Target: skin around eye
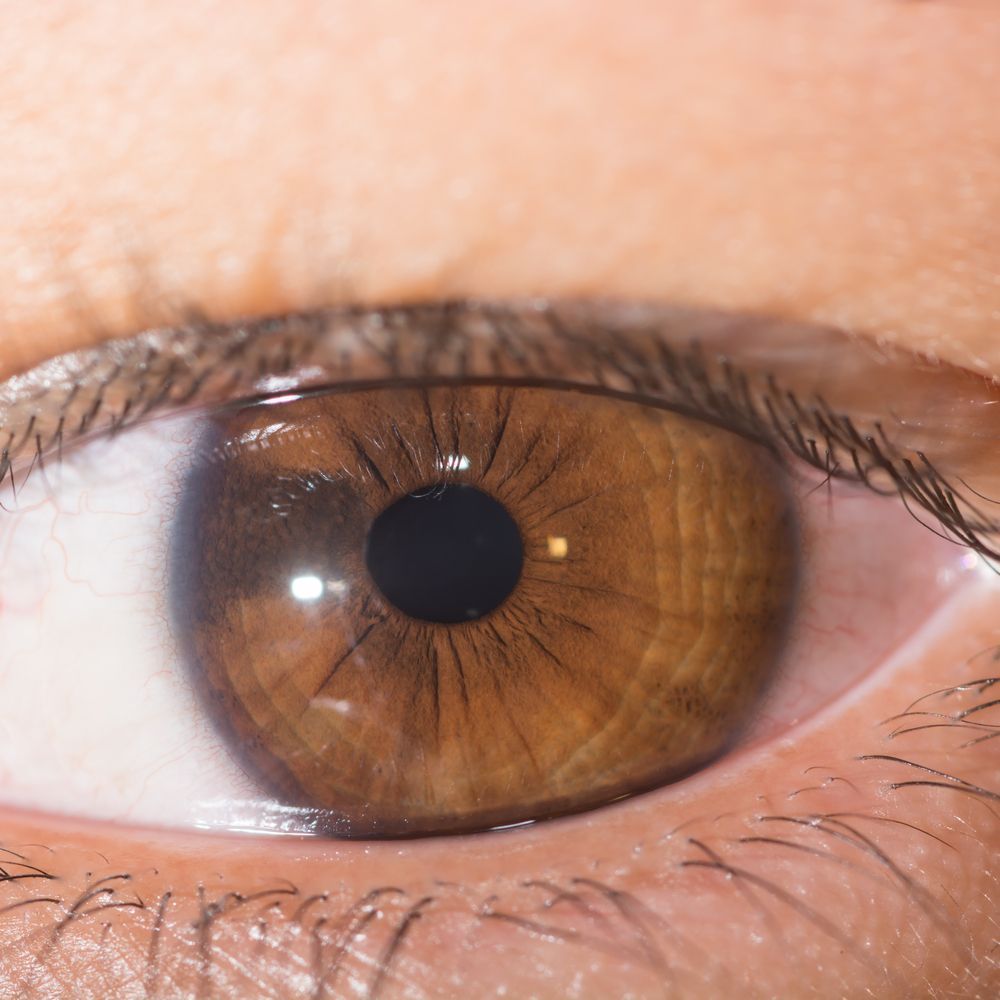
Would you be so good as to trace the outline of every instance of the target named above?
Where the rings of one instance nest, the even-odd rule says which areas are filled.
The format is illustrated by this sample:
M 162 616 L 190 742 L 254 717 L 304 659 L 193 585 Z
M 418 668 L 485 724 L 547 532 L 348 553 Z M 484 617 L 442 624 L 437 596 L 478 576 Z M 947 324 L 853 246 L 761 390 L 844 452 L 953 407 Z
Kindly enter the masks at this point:
M 216 319 L 303 309 L 318 303 L 488 296 L 626 296 L 818 318 L 978 370 L 996 373 L 998 142 L 996 58 L 1000 20 L 994 0 L 912 3 L 869 0 L 613 4 L 599 2 L 480 4 L 311 3 L 99 4 L 59 1 L 4 10 L 4 72 L 0 76 L 0 370 L 5 377 L 88 342 L 176 319 L 176 305 Z M 936 565 L 920 542 L 900 553 L 888 543 L 909 514 L 895 507 L 852 552 L 842 543 L 846 504 L 814 482 L 815 522 L 841 557 L 822 574 L 830 617 L 789 665 L 818 666 L 827 681 L 855 667 L 854 641 L 895 614 L 897 629 L 865 683 L 775 742 L 742 751 L 690 781 L 595 812 L 504 834 L 376 845 L 173 833 L 130 826 L 131 765 L 143 761 L 144 803 L 173 808 L 211 781 L 242 788 L 221 746 L 197 735 L 198 702 L 168 699 L 171 652 L 155 630 L 155 546 L 183 448 L 143 450 L 123 435 L 118 444 L 154 486 L 66 495 L 80 518 L 61 517 L 39 547 L 3 544 L 2 717 L 3 781 L 30 810 L 4 809 L 0 981 L 11 996 L 452 997 L 488 990 L 512 996 L 995 996 L 997 867 L 995 690 L 998 599 L 989 577 L 956 574 L 936 615 Z M 980 462 L 996 443 L 989 424 L 972 421 L 960 431 Z M 876 417 L 895 420 L 897 397 L 877 375 L 862 385 L 883 390 Z M 121 790 L 118 826 L 85 820 Z M 164 787 L 156 778 L 178 765 L 185 777 Z M 94 449 L 108 475 L 116 453 Z M 64 822 L 50 812 L 72 792 Z
M 194 682 L 249 765 L 268 776 L 279 800 L 325 812 L 330 835 L 360 837 L 445 833 L 516 823 L 588 808 L 674 780 L 716 758 L 746 726 L 778 664 L 797 590 L 798 528 L 785 474 L 771 452 L 733 433 L 659 408 L 581 393 L 533 388 L 444 387 L 355 391 L 242 410 L 216 418 L 186 484 L 172 529 L 177 541 L 170 569 L 178 646 L 188 652 Z M 447 589 L 420 619 L 389 601 L 364 562 L 374 531 L 404 498 L 433 513 L 456 488 L 473 489 L 509 513 L 518 572 L 495 608 L 468 607 L 467 621 L 456 621 Z M 461 539 L 454 518 L 435 544 L 471 545 L 490 526 L 472 522 Z M 434 567 L 389 565 L 399 573 L 434 573 Z M 496 575 L 496 555 L 480 569 L 489 581 Z M 475 565 L 453 584 L 462 597 Z

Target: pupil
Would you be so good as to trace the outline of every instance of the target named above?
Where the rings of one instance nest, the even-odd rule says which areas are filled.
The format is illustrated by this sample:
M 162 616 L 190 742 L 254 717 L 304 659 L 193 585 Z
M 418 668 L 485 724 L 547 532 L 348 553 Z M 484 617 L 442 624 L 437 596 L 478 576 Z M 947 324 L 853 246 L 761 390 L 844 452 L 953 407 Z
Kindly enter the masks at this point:
M 516 587 L 523 565 L 523 546 L 517 526 L 502 504 L 487 494 L 471 486 L 439 484 L 405 496 L 380 514 L 372 524 L 367 541 L 366 562 L 369 572 L 384 596 L 400 610 L 413 618 L 440 623 L 456 623 L 480 618 L 499 606 Z

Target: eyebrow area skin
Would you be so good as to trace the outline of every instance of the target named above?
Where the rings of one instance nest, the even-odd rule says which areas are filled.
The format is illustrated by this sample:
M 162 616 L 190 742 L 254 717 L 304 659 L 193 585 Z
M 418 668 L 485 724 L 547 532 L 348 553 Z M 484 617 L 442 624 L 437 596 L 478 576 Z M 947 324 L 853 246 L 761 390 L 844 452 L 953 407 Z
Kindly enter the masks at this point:
M 993 3 L 718 1 L 614 5 L 592 2 L 487 4 L 215 3 L 202 5 L 52 3 L 2 11 L 5 63 L 0 91 L 0 377 L 191 310 L 216 321 L 330 305 L 470 298 L 627 298 L 759 314 L 850 329 L 991 377 L 1000 373 L 999 120 L 996 113 L 1000 13 Z M 509 996 L 992 996 L 1000 987 L 996 861 L 1000 836 L 996 717 L 997 592 L 986 584 L 958 594 L 939 623 L 863 687 L 766 753 L 738 754 L 685 783 L 590 815 L 479 838 L 371 845 L 236 839 L 136 829 L 3 810 L 0 821 L 0 984 L 24 996 L 460 996 L 506 989 Z
M 445 298 L 632 298 L 783 315 L 872 332 L 963 365 L 996 371 L 998 162 L 1000 130 L 990 98 L 997 90 L 1000 14 L 991 0 L 927 3 L 867 0 L 630 4 L 611 10 L 597 0 L 507 4 L 500 22 L 486 0 L 454 5 L 349 2 L 240 5 L 220 0 L 197 6 L 154 3 L 123 13 L 111 5 L 63 1 L 3 12 L 6 61 L 0 84 L 0 324 L 4 339 L 0 378 L 96 339 L 149 326 L 151 308 L 198 305 L 217 319 L 301 310 L 337 301 L 382 303 Z

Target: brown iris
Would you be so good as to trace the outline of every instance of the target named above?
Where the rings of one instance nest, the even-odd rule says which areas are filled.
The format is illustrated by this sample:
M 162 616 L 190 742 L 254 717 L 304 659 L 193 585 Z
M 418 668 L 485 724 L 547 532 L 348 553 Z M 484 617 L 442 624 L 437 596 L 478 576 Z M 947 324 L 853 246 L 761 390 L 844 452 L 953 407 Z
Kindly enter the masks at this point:
M 213 418 L 203 461 L 189 475 L 177 513 L 171 570 L 175 622 L 200 689 L 219 725 L 280 802 L 319 809 L 325 831 L 336 836 L 381 837 L 467 831 L 584 809 L 682 777 L 722 752 L 748 721 L 776 665 L 796 588 L 797 536 L 782 471 L 769 452 L 737 435 L 672 412 L 607 396 L 533 387 L 444 386 L 358 390 L 247 408 Z

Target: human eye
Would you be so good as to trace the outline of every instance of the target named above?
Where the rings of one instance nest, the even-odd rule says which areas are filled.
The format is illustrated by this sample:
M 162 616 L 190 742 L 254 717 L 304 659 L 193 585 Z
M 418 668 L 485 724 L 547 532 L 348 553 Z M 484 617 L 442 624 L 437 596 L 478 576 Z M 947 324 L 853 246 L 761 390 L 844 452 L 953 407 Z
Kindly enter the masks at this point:
M 8 384 L 3 430 L 7 517 L 2 539 L 10 581 L 4 595 L 10 701 L 33 702 L 44 692 L 77 706 L 95 692 L 85 715 L 52 705 L 59 732 L 9 722 L 7 801 L 96 818 L 362 838 L 465 833 L 584 811 L 685 778 L 746 743 L 792 729 L 860 676 L 949 593 L 939 580 L 966 574 L 958 540 L 987 553 L 992 523 L 917 450 L 903 450 L 881 424 L 856 424 L 818 394 L 800 398 L 788 387 L 809 376 L 787 358 L 787 328 L 776 321 L 640 306 L 454 303 L 380 311 L 337 310 L 235 325 L 209 339 L 197 328 L 161 330 L 52 362 Z M 129 759 L 113 763 L 107 732 L 143 722 Z M 851 348 L 828 330 L 813 347 L 817 359 Z M 922 513 L 953 543 L 933 544 L 916 520 Z M 879 501 L 887 493 L 912 506 L 913 523 Z M 911 617 L 885 610 L 878 591 L 887 587 Z M 917 554 L 923 566 L 902 576 L 892 569 Z M 79 760 L 71 783 L 52 761 Z M 68 662 L 60 652 L 75 640 L 85 652 Z
M 0 14 L 5 72 L 0 73 L 0 382 L 5 426 L 0 549 L 0 992 L 21 997 L 992 996 L 996 993 L 996 589 L 994 551 L 998 151 L 994 58 L 1000 21 L 991 2 L 504 4 L 503 15 L 476 0 L 445 6 L 337 3 L 79 5 L 65 0 Z M 526 424 L 553 400 L 535 458 L 555 433 L 600 425 L 636 462 L 605 462 L 617 501 L 638 510 L 661 479 L 622 493 L 623 470 L 650 469 L 683 430 L 747 475 L 706 491 L 736 517 L 731 537 L 760 549 L 763 533 L 741 529 L 759 505 L 744 486 L 767 479 L 760 497 L 786 497 L 798 539 L 793 602 L 771 657 L 737 649 L 740 662 L 771 666 L 760 696 L 737 703 L 731 738 L 712 742 L 704 716 L 690 732 L 711 745 L 694 769 L 628 772 L 622 799 L 599 769 L 591 796 L 475 818 L 453 798 L 416 838 L 331 823 L 260 771 L 282 736 L 272 725 L 264 747 L 241 746 L 229 719 L 196 685 L 183 602 L 169 578 L 208 590 L 178 526 L 204 521 L 214 475 L 263 533 L 234 483 L 252 467 L 271 486 L 293 460 L 294 431 L 311 407 L 319 428 L 298 442 L 339 448 L 363 498 L 382 490 L 363 457 L 328 443 L 333 425 L 370 433 L 386 413 L 407 418 L 408 435 L 449 429 L 411 412 L 407 399 L 458 400 L 509 391 Z M 282 600 L 265 606 L 261 588 L 215 605 L 232 620 L 291 633 L 293 581 L 303 615 L 356 628 L 326 562 L 285 580 Z M 472 486 L 490 416 L 465 424 L 430 485 Z M 476 320 L 487 355 L 405 353 L 448 325 L 427 322 L 445 304 L 464 323 Z M 431 704 L 421 689 L 408 715 L 365 687 L 367 719 L 420 741 Z M 581 542 L 564 529 L 537 535 L 521 556 L 550 558 L 549 574 L 585 568 L 574 562 Z M 271 509 L 303 511 L 337 477 L 293 470 L 294 490 Z M 151 375 L 112 389 L 116 350 L 172 344 L 157 356 L 117 358 Z M 275 453 L 251 455 L 267 413 L 286 415 Z M 561 710 L 548 749 L 565 753 L 584 713 Z M 566 351 L 544 318 L 555 311 L 590 346 Z M 631 767 L 648 741 L 639 725 L 610 751 Z M 423 635 L 481 629 L 492 612 L 458 623 L 419 621 Z M 62 426 L 37 407 L 44 381 L 74 418 Z M 572 464 L 535 491 L 541 499 L 571 492 Z M 650 545 L 589 553 L 595 573 Z M 241 365 L 239 343 L 267 344 L 262 366 Z M 520 460 L 505 500 L 512 509 L 532 463 Z M 94 350 L 104 376 L 87 383 L 79 351 Z M 226 462 L 206 462 L 213 445 L 246 438 Z M 551 697 L 573 707 L 585 692 L 565 679 Z M 789 579 L 739 590 L 741 609 L 753 594 L 779 593 Z M 609 692 L 640 715 L 636 686 Z M 665 341 L 685 375 L 666 382 Z M 652 522 L 645 515 L 626 520 L 632 540 Z M 536 653 L 511 659 L 512 671 L 537 665 Z M 608 518 L 587 525 L 587 538 L 609 533 Z M 398 338 L 372 329 L 393 315 Z M 710 648 L 735 622 L 716 620 Z
M 736 836 L 719 839 L 669 821 L 686 794 L 711 800 L 716 782 L 742 785 L 778 751 L 810 741 L 858 686 L 857 704 L 901 682 L 893 651 L 991 593 L 994 523 L 989 514 L 990 467 L 970 464 L 961 428 L 991 404 L 989 383 L 824 329 L 813 330 L 805 364 L 801 323 L 636 304 L 464 303 L 385 310 L 336 309 L 206 330 L 195 325 L 161 329 L 48 363 L 4 386 L 6 701 L 48 705 L 48 727 L 9 721 L 4 766 L 7 804 L 135 824 L 362 839 L 463 834 L 463 845 L 525 832 L 476 832 L 540 821 L 539 842 L 611 823 L 632 805 L 655 837 L 635 844 L 640 853 L 688 847 L 677 867 L 696 879 L 717 872 L 786 907 L 803 927 L 850 951 L 860 969 L 872 960 L 820 912 L 753 868 L 753 851 L 789 852 L 863 868 L 827 846 L 826 839 L 881 856 L 866 813 L 759 808 Z M 524 879 L 477 914 L 532 938 L 583 932 L 562 922 L 558 899 L 591 908 L 595 894 L 644 927 L 608 883 L 577 873 L 570 880 Z M 452 509 L 435 545 L 447 544 L 462 516 L 482 535 L 500 510 L 515 535 L 485 550 L 446 586 L 412 582 L 410 568 L 446 576 L 457 554 L 426 569 L 434 547 L 401 560 L 393 551 L 436 529 L 407 520 L 424 503 L 434 512 L 448 493 L 489 499 L 497 511 Z M 958 729 L 961 743 L 988 741 L 993 731 L 989 676 L 914 704 L 889 728 L 892 739 Z M 947 787 L 957 776 L 892 753 L 865 753 L 865 762 L 921 771 L 899 787 Z M 861 777 L 826 774 L 789 794 L 828 800 Z M 932 925 L 942 917 L 887 855 L 885 863 Z M 859 390 L 874 369 L 893 400 L 891 416 Z M 963 385 L 963 405 L 943 422 L 924 419 L 954 397 Z M 378 555 L 378 523 L 397 517 L 388 552 Z M 525 915 L 524 907 L 555 908 L 556 923 Z M 962 778 L 971 800 L 989 799 L 988 788 Z M 361 909 L 359 920 L 392 911 L 381 900 Z M 747 870 L 731 860 L 734 843 L 750 855 Z M 512 551 L 520 562 L 495 594 Z M 21 876 L 46 870 L 19 859 Z M 659 942 L 649 968 L 662 974 Z M 76 636 L 83 654 L 62 653 Z M 873 817 L 913 829 L 910 819 Z

